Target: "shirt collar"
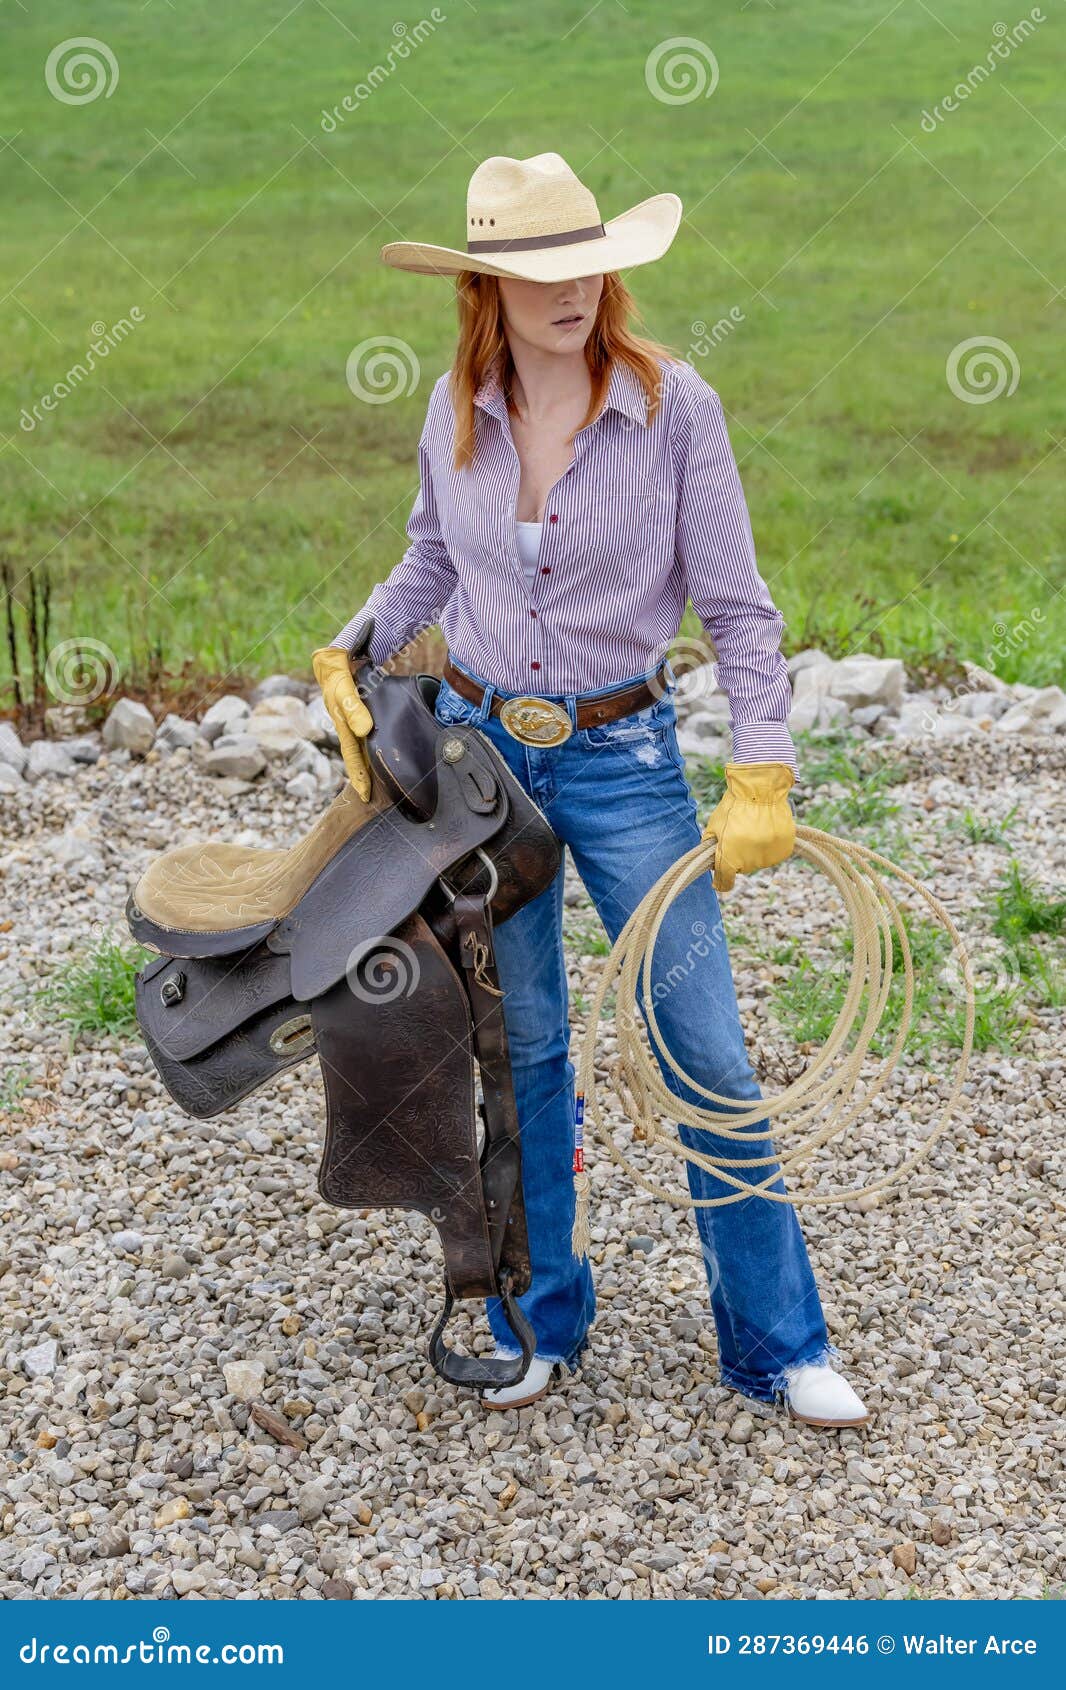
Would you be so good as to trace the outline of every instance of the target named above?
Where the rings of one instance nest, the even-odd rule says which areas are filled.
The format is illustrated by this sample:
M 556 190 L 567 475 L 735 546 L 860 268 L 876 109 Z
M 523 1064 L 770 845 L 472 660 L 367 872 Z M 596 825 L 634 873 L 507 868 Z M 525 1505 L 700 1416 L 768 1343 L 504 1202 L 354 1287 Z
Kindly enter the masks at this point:
M 604 407 L 615 409 L 642 425 L 647 422 L 647 400 L 644 386 L 628 365 L 616 360 L 611 367 Z M 498 359 L 488 371 L 485 379 L 474 396 L 474 404 L 494 414 L 502 421 L 507 422 L 507 409 L 500 379 L 500 363 Z

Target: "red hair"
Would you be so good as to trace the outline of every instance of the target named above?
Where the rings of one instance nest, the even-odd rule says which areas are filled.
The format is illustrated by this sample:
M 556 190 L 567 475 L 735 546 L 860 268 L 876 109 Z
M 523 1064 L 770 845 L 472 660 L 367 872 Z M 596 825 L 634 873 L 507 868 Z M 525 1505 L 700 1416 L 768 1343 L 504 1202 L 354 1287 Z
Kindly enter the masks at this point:
M 456 280 L 459 338 L 449 384 L 456 415 L 455 469 L 470 467 L 475 447 L 474 397 L 497 357 L 502 359 L 500 377 L 509 412 L 513 410 L 514 364 L 504 326 L 498 278 L 478 272 L 461 271 Z M 676 362 L 673 350 L 632 332 L 628 325 L 630 317 L 640 317 L 634 300 L 617 272 L 605 272 L 595 323 L 584 349 L 592 385 L 588 411 L 578 428 L 586 426 L 597 415 L 605 397 L 613 363 L 625 363 L 639 379 L 648 398 L 648 422 L 655 418 L 661 398 L 660 356 Z

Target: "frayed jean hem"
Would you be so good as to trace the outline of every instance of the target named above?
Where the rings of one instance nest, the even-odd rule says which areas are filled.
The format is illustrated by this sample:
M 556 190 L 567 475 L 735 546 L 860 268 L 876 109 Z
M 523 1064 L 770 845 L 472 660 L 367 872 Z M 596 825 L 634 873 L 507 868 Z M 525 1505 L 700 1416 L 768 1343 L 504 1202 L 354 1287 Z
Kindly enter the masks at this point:
M 720 1376 L 723 1384 L 757 1401 L 772 1403 L 784 1398 L 787 1392 L 787 1374 L 794 1369 L 805 1365 L 830 1366 L 838 1357 L 839 1352 L 832 1344 L 819 1345 L 810 1355 L 797 1357 L 774 1376 L 754 1376 L 741 1369 L 722 1366 Z

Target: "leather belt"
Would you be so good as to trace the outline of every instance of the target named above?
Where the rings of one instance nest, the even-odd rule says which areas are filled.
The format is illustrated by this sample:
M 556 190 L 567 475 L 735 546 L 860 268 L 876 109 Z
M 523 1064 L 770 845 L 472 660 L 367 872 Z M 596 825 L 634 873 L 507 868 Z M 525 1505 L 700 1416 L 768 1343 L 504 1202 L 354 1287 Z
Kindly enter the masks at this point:
M 533 694 L 507 698 L 494 694 L 490 713 L 499 717 L 512 736 L 524 743 L 543 746 L 562 743 L 574 729 L 566 707 Z M 575 701 L 578 730 L 608 723 L 658 703 L 668 690 L 663 664 L 649 681 L 640 681 L 620 691 L 588 695 Z M 456 692 L 471 702 L 481 704 L 484 690 L 454 666 L 449 657 L 444 666 L 444 677 Z

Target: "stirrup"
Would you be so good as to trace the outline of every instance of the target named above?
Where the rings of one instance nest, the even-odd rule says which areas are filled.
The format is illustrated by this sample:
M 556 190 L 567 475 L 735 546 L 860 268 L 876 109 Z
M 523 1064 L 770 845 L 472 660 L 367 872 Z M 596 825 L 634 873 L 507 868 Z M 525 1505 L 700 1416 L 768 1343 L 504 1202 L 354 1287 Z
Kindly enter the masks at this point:
M 513 1294 L 513 1279 L 509 1269 L 501 1274 L 497 1293 L 503 1305 L 508 1323 L 522 1350 L 520 1357 L 496 1357 L 484 1358 L 464 1356 L 449 1348 L 443 1341 L 443 1333 L 454 1307 L 454 1299 L 450 1286 L 446 1286 L 444 1308 L 430 1339 L 429 1359 L 440 1376 L 453 1385 L 500 1389 L 517 1384 L 528 1368 L 536 1349 L 536 1336 Z

